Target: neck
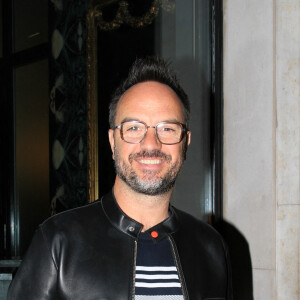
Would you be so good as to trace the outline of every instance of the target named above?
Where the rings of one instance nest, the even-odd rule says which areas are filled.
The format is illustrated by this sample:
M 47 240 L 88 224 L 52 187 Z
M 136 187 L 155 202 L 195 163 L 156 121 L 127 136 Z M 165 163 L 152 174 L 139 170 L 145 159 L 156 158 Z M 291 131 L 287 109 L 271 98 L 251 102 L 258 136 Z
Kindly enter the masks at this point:
M 123 212 L 131 218 L 143 225 L 143 232 L 166 219 L 168 216 L 169 201 L 171 196 L 172 190 L 164 194 L 152 196 L 138 193 L 133 190 L 122 180 L 117 176 L 113 190 L 116 199 L 118 204 Z

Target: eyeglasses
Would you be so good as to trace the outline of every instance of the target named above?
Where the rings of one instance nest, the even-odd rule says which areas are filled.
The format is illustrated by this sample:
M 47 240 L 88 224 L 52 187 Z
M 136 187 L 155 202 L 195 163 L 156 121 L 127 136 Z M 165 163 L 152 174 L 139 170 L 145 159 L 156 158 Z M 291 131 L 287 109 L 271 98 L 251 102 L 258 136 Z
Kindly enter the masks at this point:
M 180 143 L 185 135 L 187 130 L 186 126 L 184 124 L 177 122 L 161 122 L 154 126 L 148 126 L 144 122 L 138 121 L 126 121 L 117 126 L 112 129 L 120 129 L 121 139 L 128 143 L 136 144 L 141 142 L 145 138 L 148 128 L 155 128 L 155 132 L 156 136 L 160 143 L 170 145 Z

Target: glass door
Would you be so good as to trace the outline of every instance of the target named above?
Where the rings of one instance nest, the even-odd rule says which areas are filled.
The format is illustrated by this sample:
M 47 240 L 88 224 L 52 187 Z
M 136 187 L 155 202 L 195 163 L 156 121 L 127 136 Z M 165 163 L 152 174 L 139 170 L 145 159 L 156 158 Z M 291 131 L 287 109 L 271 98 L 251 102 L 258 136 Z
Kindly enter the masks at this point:
M 205 221 L 209 221 L 209 216 L 215 211 L 216 203 L 215 191 L 216 179 L 215 158 L 219 159 L 215 147 L 216 139 L 215 130 L 221 131 L 211 124 L 215 122 L 215 91 L 216 55 L 214 47 L 215 37 L 214 33 L 215 17 L 215 2 L 208 0 L 195 0 L 191 1 L 179 0 L 170 1 L 115 1 L 107 5 L 101 1 L 90 10 L 96 30 L 93 35 L 93 26 L 90 26 L 90 40 L 95 42 L 95 47 L 90 53 L 97 63 L 94 71 L 90 69 L 90 96 L 91 106 L 97 112 L 97 116 L 93 115 L 93 110 L 89 112 L 90 122 L 97 122 L 97 135 L 93 129 L 90 135 L 95 137 L 99 140 L 90 143 L 100 147 L 90 154 L 90 166 L 97 165 L 96 169 L 92 170 L 90 179 L 90 201 L 104 194 L 111 188 L 115 177 L 111 153 L 107 138 L 108 122 L 108 105 L 112 92 L 115 88 L 126 75 L 130 66 L 136 57 L 151 55 L 162 57 L 171 63 L 189 97 L 191 104 L 191 118 L 190 127 L 192 134 L 192 140 L 183 169 L 176 184 L 172 199 L 172 203 L 177 207 L 182 209 Z M 89 65 L 94 65 L 92 60 Z

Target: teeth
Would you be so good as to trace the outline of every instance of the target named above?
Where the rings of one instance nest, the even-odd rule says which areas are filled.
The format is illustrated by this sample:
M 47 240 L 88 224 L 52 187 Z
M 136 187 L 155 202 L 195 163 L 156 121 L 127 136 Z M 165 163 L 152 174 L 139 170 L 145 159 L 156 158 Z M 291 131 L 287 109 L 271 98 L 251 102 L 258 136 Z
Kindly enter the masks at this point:
M 162 162 L 159 160 L 140 160 L 139 162 L 143 164 L 152 164 L 152 165 L 156 164 L 160 164 Z

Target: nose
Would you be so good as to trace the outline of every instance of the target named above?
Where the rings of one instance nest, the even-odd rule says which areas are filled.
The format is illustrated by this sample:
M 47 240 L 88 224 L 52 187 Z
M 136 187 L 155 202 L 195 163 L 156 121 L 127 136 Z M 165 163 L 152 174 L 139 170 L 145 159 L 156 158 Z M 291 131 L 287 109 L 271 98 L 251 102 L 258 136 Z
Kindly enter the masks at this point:
M 162 145 L 158 139 L 155 132 L 155 128 L 149 126 L 145 136 L 141 143 L 140 143 L 142 148 L 146 150 L 160 149 Z

